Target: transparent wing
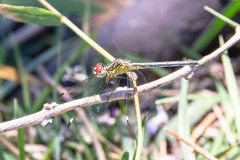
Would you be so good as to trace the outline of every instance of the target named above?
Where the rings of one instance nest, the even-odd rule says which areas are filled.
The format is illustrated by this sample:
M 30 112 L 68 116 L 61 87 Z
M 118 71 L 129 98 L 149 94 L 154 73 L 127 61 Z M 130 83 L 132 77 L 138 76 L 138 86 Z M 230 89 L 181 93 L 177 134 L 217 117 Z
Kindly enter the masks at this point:
M 87 112 L 90 119 L 93 120 L 94 120 L 101 124 L 113 124 L 114 122 L 112 119 L 111 115 L 112 109 L 116 107 L 116 102 L 112 103 L 109 102 L 105 103 L 96 105 L 86 108 L 86 112 Z M 124 84 L 124 80 L 126 83 L 126 77 L 124 76 L 120 76 L 113 79 L 108 83 L 107 84 L 105 79 L 104 78 L 101 82 L 101 84 L 94 85 L 100 88 L 95 93 L 100 95 L 100 97 L 105 93 L 110 92 L 110 96 L 108 98 L 112 97 L 111 96 L 111 93 L 119 87 L 124 86 L 126 86 L 126 84 Z M 109 106 L 111 106 L 110 108 L 109 110 Z M 110 118 L 110 122 L 109 120 Z

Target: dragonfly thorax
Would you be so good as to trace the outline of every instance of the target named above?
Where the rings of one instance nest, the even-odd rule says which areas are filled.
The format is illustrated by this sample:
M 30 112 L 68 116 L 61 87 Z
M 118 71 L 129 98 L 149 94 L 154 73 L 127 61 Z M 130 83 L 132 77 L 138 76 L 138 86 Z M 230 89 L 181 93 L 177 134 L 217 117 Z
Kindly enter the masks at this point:
M 103 78 L 103 77 L 107 76 L 107 72 L 103 64 L 101 63 L 97 63 L 93 69 L 93 72 L 95 76 L 99 78 Z
M 113 78 L 117 77 L 118 75 L 125 74 L 130 71 L 135 69 L 130 67 L 131 65 L 129 64 L 131 64 L 129 60 L 126 60 L 118 58 L 119 59 L 115 59 L 110 65 L 104 65 L 101 63 L 97 63 L 94 68 L 93 71 L 94 75 L 98 77 L 98 78 L 102 78 L 106 77 L 106 81 L 108 82 L 109 81 Z

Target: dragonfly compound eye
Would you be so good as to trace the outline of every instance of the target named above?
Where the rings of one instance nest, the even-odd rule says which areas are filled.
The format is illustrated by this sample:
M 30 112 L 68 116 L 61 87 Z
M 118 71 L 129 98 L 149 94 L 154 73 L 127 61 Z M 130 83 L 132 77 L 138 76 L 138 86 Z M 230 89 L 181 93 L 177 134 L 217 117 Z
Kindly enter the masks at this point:
M 97 74 L 101 73 L 102 67 L 101 63 L 97 63 L 94 68 L 94 72 Z
M 104 77 L 105 75 L 105 73 L 103 69 L 103 64 L 101 63 L 97 63 L 94 68 L 94 74 L 98 77 Z

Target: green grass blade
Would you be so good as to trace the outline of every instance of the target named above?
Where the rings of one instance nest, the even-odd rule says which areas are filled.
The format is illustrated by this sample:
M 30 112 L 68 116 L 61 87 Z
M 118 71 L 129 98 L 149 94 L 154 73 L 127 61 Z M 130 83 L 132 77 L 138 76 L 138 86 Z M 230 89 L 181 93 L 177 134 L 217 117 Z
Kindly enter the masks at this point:
M 4 49 L 4 47 L 0 41 L 0 64 L 3 64 L 5 60 L 6 55 Z
M 222 15 L 213 9 L 207 6 L 206 6 L 203 8 L 212 14 L 226 23 L 232 26 L 232 27 L 236 27 L 240 25 L 239 24 L 228 18 Z
M 84 7 L 83 14 L 84 12 L 83 17 L 83 31 L 87 33 L 88 35 L 89 33 L 90 26 L 89 25 L 91 17 L 92 11 L 92 7 L 90 3 L 91 3 L 90 1 L 86 0 L 84 0 Z
M 221 104 L 223 106 L 224 110 L 224 114 L 226 118 L 226 119 L 230 125 L 233 121 L 235 116 L 234 117 L 234 112 L 231 112 L 234 110 L 233 105 L 231 102 L 229 95 L 221 82 L 217 81 L 216 80 L 215 85 L 217 90 L 220 98 Z
M 4 4 L 0 4 L 0 16 L 19 22 L 30 23 L 38 24 L 42 25 L 53 26 L 59 25 L 63 22 L 61 22 L 62 16 L 54 13 L 45 9 L 41 8 L 34 7 L 20 6 L 16 6 Z
M 231 127 L 235 119 L 235 113 L 233 112 L 234 108 L 231 102 L 229 95 L 225 89 L 222 83 L 218 81 L 215 84 L 219 95 L 221 100 L 221 106 L 223 107 L 224 111 L 224 117 L 226 120 L 229 129 L 230 130 L 224 133 L 226 133 L 226 137 L 223 138 L 228 140 L 228 144 L 232 145 L 230 146 L 235 146 L 237 142 L 236 141 L 236 137 L 233 132 L 233 128 Z
M 20 160 L 24 160 L 26 156 L 25 153 L 25 148 L 24 150 L 25 142 L 25 135 L 23 127 L 22 129 L 18 129 L 18 135 L 17 139 L 18 141 L 19 157 Z M 20 112 L 17 100 L 15 98 L 14 101 L 14 118 L 16 118 L 20 117 L 21 113 L 20 115 Z
M 3 148 L 0 147 L 0 159 L 5 160 L 4 153 L 5 152 Z
M 25 109 L 29 109 L 31 107 L 30 94 L 29 87 L 28 83 L 29 85 L 27 78 L 25 70 L 24 72 L 24 67 L 20 52 L 18 47 L 17 44 L 14 48 L 14 52 L 15 58 L 17 64 L 17 68 L 18 68 L 22 88 L 23 100 L 24 105 Z
M 196 51 L 197 52 L 202 52 L 208 45 L 216 36 L 225 25 L 225 22 L 217 18 L 215 18 L 209 25 L 205 31 L 201 34 L 197 40 L 196 39 L 193 45 L 192 44 L 192 49 Z M 222 13 L 222 15 L 227 16 L 225 17 L 231 18 L 239 11 L 240 5 L 240 0 L 234 0 L 236 1 L 231 1 L 224 9 Z
M 48 147 L 48 149 L 46 153 L 45 154 L 45 160 L 51 160 L 51 155 L 53 151 L 54 145 L 54 141 L 53 139 Z
M 240 105 L 239 92 L 237 83 L 233 68 L 231 62 L 231 61 L 227 54 L 229 52 L 225 51 L 225 52 L 226 53 L 221 56 L 224 68 L 225 77 L 226 81 L 227 89 L 230 96 L 231 102 L 233 106 L 235 115 L 235 121 L 238 134 L 239 137 L 238 138 L 240 141 Z M 220 39 L 221 46 L 224 43 L 223 40 L 224 39 Z
M 181 90 L 180 99 L 178 107 L 178 127 L 179 135 L 185 138 L 189 138 L 190 134 L 190 124 L 189 122 L 190 120 L 186 113 L 188 112 L 188 103 L 187 99 L 188 87 L 188 82 L 186 79 L 182 78 L 181 81 Z M 194 157 L 194 155 L 193 155 L 190 147 L 185 145 L 186 144 L 181 144 L 181 147 L 183 155 L 183 159 L 193 159 Z
M 19 158 L 20 160 L 24 160 L 26 156 L 25 157 L 25 152 L 24 148 L 25 144 L 25 136 L 24 129 L 18 129 L 18 146 L 20 155 Z
M 55 137 L 54 140 L 54 156 L 56 160 L 60 160 L 61 158 L 61 143 L 59 139 L 59 137 Z

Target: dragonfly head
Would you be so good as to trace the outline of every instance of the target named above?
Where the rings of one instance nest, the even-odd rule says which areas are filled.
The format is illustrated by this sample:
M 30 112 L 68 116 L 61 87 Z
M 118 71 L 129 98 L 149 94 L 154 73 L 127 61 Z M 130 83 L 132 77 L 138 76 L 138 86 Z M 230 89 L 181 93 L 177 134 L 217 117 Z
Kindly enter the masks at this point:
M 106 76 L 107 74 L 106 69 L 105 71 L 104 67 L 102 63 L 97 63 L 93 69 L 93 71 L 94 75 L 98 77 L 98 78 L 102 78 Z

